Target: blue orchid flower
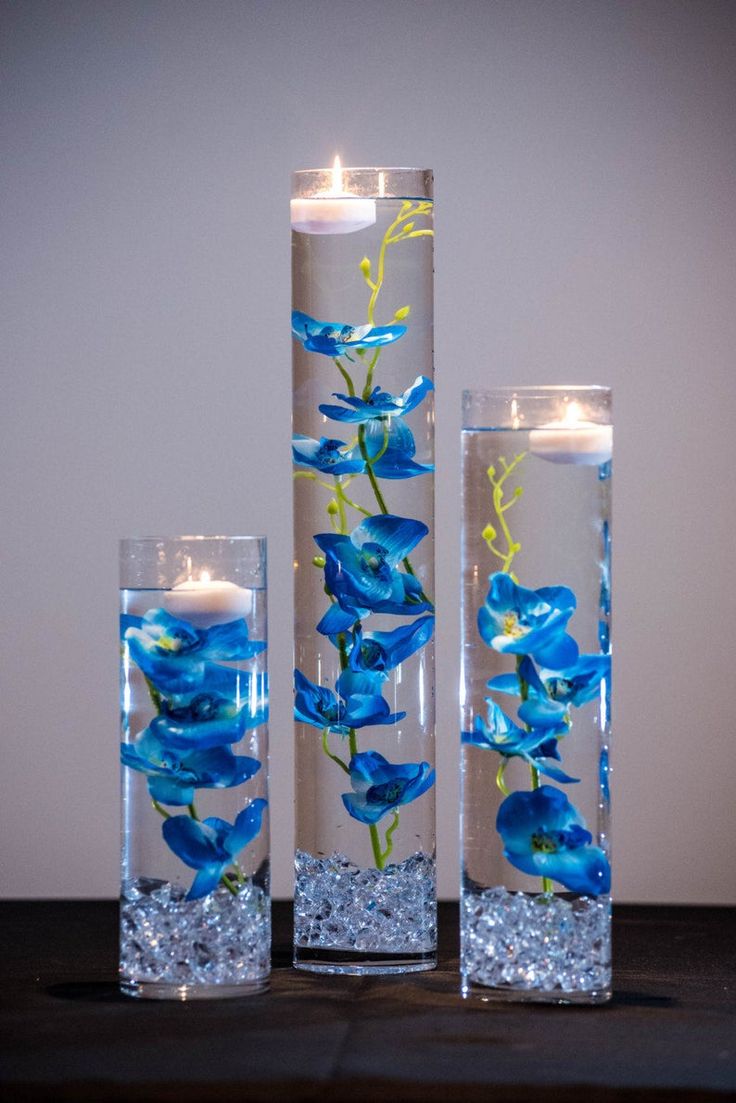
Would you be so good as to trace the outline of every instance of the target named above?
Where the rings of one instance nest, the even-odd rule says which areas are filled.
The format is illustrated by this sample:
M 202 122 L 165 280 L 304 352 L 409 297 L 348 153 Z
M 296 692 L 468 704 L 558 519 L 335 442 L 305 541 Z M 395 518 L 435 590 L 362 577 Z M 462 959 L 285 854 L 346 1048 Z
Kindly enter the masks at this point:
M 335 392 L 333 396 L 344 402 L 344 406 L 325 404 L 319 406 L 319 411 L 330 419 L 350 423 L 366 422 L 385 416 L 406 415 L 418 406 L 428 392 L 434 389 L 432 381 L 426 377 L 420 376 L 400 395 L 393 395 L 376 387 L 367 399 Z
M 592 837 L 579 813 L 564 794 L 551 786 L 544 785 L 530 792 L 514 792 L 501 803 L 497 816 L 496 826 L 504 841 L 504 854 L 509 862 L 524 873 L 554 879 L 571 891 L 597 896 L 610 892 L 610 866 L 603 849 L 591 845 Z
M 356 633 L 349 654 L 349 667 L 355 671 L 370 671 L 383 673 L 392 670 L 426 644 L 433 635 L 435 620 L 434 615 L 428 615 L 388 632 L 377 631 L 364 633 L 361 627 Z
M 435 464 L 420 464 L 415 461 L 416 445 L 412 431 L 400 416 L 384 419 L 372 419 L 365 424 L 365 448 L 374 474 L 380 478 L 392 480 L 405 479 L 433 472 Z
M 149 792 L 152 798 L 162 804 L 183 806 L 192 804 L 196 788 L 228 788 L 238 785 L 252 777 L 261 767 L 260 761 L 250 756 L 236 756 L 227 746 L 215 746 L 205 749 L 197 748 L 177 752 L 158 737 L 154 721 L 148 728 L 141 732 L 132 744 L 121 744 L 121 760 L 124 765 L 147 775 Z
M 187 896 L 188 900 L 200 899 L 214 890 L 226 869 L 236 857 L 260 832 L 267 801 L 257 797 L 237 816 L 233 825 L 216 817 L 209 817 L 200 822 L 184 815 L 173 816 L 164 821 L 162 828 L 163 837 L 170 848 L 185 864 L 198 871 Z
M 369 678 L 345 670 L 338 679 L 337 689 L 342 701 L 328 688 L 314 684 L 299 671 L 295 669 L 295 719 L 345 736 L 352 729 L 373 725 L 394 724 L 405 717 L 405 712 L 391 713 L 389 704 L 380 694 L 381 679 L 377 677 Z
M 530 590 L 520 586 L 505 572 L 497 572 L 489 577 L 490 587 L 485 603 L 478 612 L 478 629 L 485 643 L 496 651 L 531 656 L 542 665 L 559 670 L 573 664 L 578 658 L 578 647 L 573 638 L 566 633 L 566 626 L 576 607 L 576 597 L 568 587 L 560 586 Z
M 371 612 L 381 612 L 408 615 L 430 609 L 431 605 L 422 596 L 421 585 L 415 577 L 398 571 L 397 566 L 428 532 L 427 526 L 415 520 L 385 514 L 367 518 L 356 527 L 350 535 L 330 533 L 317 534 L 314 539 L 325 555 L 325 580 L 330 592 L 336 600 L 317 626 L 318 631 L 328 636 L 344 631 L 357 620 Z
M 360 473 L 365 470 L 365 461 L 356 450 L 351 450 L 347 444 L 340 440 L 322 437 L 318 440 L 305 436 L 294 434 L 292 444 L 293 461 L 298 465 L 311 468 L 323 473 L 335 476 Z
M 519 710 L 519 716 L 524 722 L 533 726 L 555 726 L 564 718 L 570 706 L 580 707 L 598 696 L 601 682 L 610 683 L 611 655 L 591 654 L 582 654 L 572 666 L 562 670 L 541 669 L 538 674 L 528 655 L 521 659 L 518 674 L 506 674 L 495 677 L 487 683 L 490 690 L 520 696 L 520 681 L 524 681 L 527 687 L 528 697 Z
M 189 623 L 172 616 L 163 609 L 152 609 L 135 625 L 130 624 L 130 617 L 123 620 L 123 637 L 133 661 L 154 686 L 164 693 L 184 694 L 197 691 L 212 678 L 212 660 L 233 661 L 250 659 L 265 649 L 265 642 L 250 640 L 246 623 L 241 619 L 208 628 L 198 628 Z
M 384 327 L 375 327 L 369 324 L 360 326 L 319 321 L 300 311 L 292 311 L 292 333 L 303 345 L 306 350 L 333 357 L 337 357 L 352 350 L 373 348 L 394 342 L 406 333 L 408 327 L 396 324 Z
M 475 717 L 473 731 L 461 733 L 461 743 L 493 750 L 507 758 L 520 757 L 541 774 L 565 784 L 576 783 L 579 779 L 570 776 L 547 760 L 551 758 L 560 760 L 557 744 L 557 735 L 565 734 L 565 726 L 552 731 L 548 728 L 525 730 L 516 725 L 491 698 L 486 698 L 488 707 L 487 722 L 480 716 Z
M 386 814 L 416 799 L 428 790 L 435 783 L 435 771 L 427 762 L 399 764 L 390 764 L 379 752 L 369 751 L 354 755 L 349 763 L 350 779 L 354 792 L 342 794 L 342 800 L 349 814 L 354 818 L 366 824 L 375 824 Z
M 578 707 L 596 698 L 599 694 L 601 682 L 610 683 L 611 665 L 611 656 L 598 654 L 582 654 L 574 665 L 562 670 L 541 670 L 540 674 L 546 690 L 553 701 Z

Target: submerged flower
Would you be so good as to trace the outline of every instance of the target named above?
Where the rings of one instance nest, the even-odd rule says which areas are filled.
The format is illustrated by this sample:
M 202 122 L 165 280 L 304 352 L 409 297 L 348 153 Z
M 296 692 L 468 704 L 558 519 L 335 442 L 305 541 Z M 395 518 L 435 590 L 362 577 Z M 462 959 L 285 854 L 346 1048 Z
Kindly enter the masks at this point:
M 504 800 L 498 811 L 496 826 L 503 839 L 505 857 L 522 872 L 555 880 L 571 891 L 596 895 L 608 893 L 610 889 L 610 866 L 603 849 L 591 845 L 593 839 L 581 816 L 562 791 L 544 785 L 530 792 L 515 792 Z
M 391 713 L 389 704 L 380 693 L 381 678 L 377 676 L 356 675 L 347 669 L 338 679 L 337 688 L 340 698 L 328 688 L 314 684 L 299 671 L 295 669 L 295 718 L 300 721 L 344 735 L 352 729 L 373 725 L 395 724 L 406 716 L 405 712 Z
M 211 676 L 212 661 L 234 661 L 250 659 L 265 649 L 265 642 L 250 640 L 245 620 L 240 619 L 206 628 L 199 628 L 170 614 L 161 608 L 149 610 L 141 620 L 132 624 L 129 616 L 123 620 L 123 638 L 133 661 L 154 686 L 164 694 L 196 692 Z
M 334 358 L 354 349 L 372 348 L 394 342 L 406 333 L 408 327 L 401 325 L 394 325 L 383 327 L 375 327 L 369 324 L 360 326 L 319 321 L 300 311 L 292 311 L 292 333 L 303 345 L 306 350 L 329 356 Z
M 349 654 L 349 665 L 352 670 L 385 672 L 393 669 L 421 648 L 431 639 L 434 629 L 435 619 L 433 615 L 428 615 L 388 632 L 383 631 L 364 632 L 360 628 L 356 633 Z
M 369 751 L 353 755 L 349 764 L 350 780 L 354 792 L 342 794 L 343 803 L 351 816 L 365 824 L 374 824 L 389 812 L 418 798 L 435 783 L 435 771 L 427 762 L 399 764 L 390 764 L 379 752 Z
M 489 577 L 490 587 L 485 603 L 478 612 L 478 629 L 485 643 L 496 651 L 531 656 L 544 666 L 559 670 L 574 663 L 578 656 L 577 643 L 564 631 L 576 605 L 575 595 L 568 587 L 560 586 L 530 590 L 516 584 L 507 573 L 497 572 Z
M 216 817 L 209 817 L 202 821 L 183 815 L 172 816 L 165 820 L 162 826 L 163 837 L 170 848 L 185 864 L 198 871 L 186 899 L 193 900 L 206 896 L 215 888 L 226 869 L 236 857 L 260 832 L 267 801 L 262 798 L 256 798 L 238 815 L 232 825 Z
M 366 423 L 364 446 L 374 474 L 380 478 L 393 480 L 409 478 L 433 472 L 434 464 L 419 464 L 413 458 L 416 452 L 416 444 L 411 430 L 401 417 L 394 416 L 386 419 L 371 419 Z
M 546 690 L 552 700 L 578 707 L 596 698 L 599 694 L 601 681 L 610 682 L 611 662 L 611 655 L 591 654 L 582 654 L 573 666 L 558 671 L 541 670 L 540 675 Z
M 364 472 L 365 462 L 357 450 L 351 450 L 347 444 L 340 440 L 322 437 L 318 441 L 306 436 L 294 435 L 292 444 L 293 460 L 298 465 L 312 468 L 322 473 L 335 476 Z
M 476 716 L 472 732 L 462 732 L 461 743 L 493 750 L 507 758 L 518 757 L 523 759 L 540 774 L 550 777 L 564 784 L 577 782 L 579 779 L 570 776 L 547 760 L 551 758 L 559 760 L 559 752 L 557 746 L 557 735 L 563 735 L 567 729 L 563 726 L 554 730 L 544 727 L 527 731 L 516 725 L 491 698 L 487 698 L 488 710 L 486 723 L 481 716 Z
M 149 792 L 153 800 L 169 805 L 187 805 L 192 804 L 196 788 L 228 788 L 238 785 L 252 777 L 261 767 L 261 762 L 251 756 L 237 756 L 225 745 L 179 751 L 173 749 L 158 737 L 154 722 L 139 735 L 132 744 L 121 744 L 121 760 L 124 765 L 147 775 Z
M 520 696 L 522 681 L 526 684 L 527 699 L 519 710 L 519 716 L 526 723 L 536 726 L 556 724 L 563 718 L 570 706 L 578 707 L 596 698 L 599 694 L 601 682 L 610 683 L 611 655 L 593 654 L 582 654 L 574 664 L 566 668 L 553 670 L 542 668 L 538 674 L 529 656 L 525 656 L 520 663 L 518 673 L 500 675 L 488 681 L 488 688 L 495 691 Z
M 400 572 L 396 567 L 428 532 L 427 526 L 416 520 L 386 514 L 367 518 L 356 527 L 350 535 L 330 533 L 317 534 L 314 539 L 325 555 L 325 579 L 327 587 L 336 600 L 316 627 L 325 636 L 341 632 L 372 611 L 407 615 L 432 608 L 422 595 L 421 584 L 411 575 Z
M 346 405 L 340 406 L 325 404 L 319 406 L 319 411 L 327 417 L 337 421 L 354 423 L 365 422 L 385 416 L 405 415 L 417 407 L 429 391 L 433 390 L 433 382 L 426 377 L 420 375 L 401 395 L 393 395 L 376 387 L 367 399 L 357 396 L 334 393 L 334 397 L 339 399 Z

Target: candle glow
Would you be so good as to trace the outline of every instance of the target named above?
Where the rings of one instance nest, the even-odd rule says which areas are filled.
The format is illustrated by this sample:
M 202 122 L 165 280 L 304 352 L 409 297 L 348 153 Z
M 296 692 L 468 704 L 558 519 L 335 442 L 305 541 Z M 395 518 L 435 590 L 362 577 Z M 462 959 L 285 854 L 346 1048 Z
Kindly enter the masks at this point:
M 375 199 L 356 196 L 345 189 L 344 172 L 339 155 L 336 155 L 330 172 L 331 183 L 328 189 L 308 197 L 299 197 L 291 200 L 291 228 L 298 232 L 312 234 L 344 234 L 359 231 L 375 224 L 377 215 Z
M 581 465 L 599 465 L 611 459 L 612 451 L 612 427 L 591 422 L 583 418 L 583 411 L 578 401 L 566 401 L 561 418 L 547 423 L 530 432 L 529 445 L 531 453 L 550 462 Z

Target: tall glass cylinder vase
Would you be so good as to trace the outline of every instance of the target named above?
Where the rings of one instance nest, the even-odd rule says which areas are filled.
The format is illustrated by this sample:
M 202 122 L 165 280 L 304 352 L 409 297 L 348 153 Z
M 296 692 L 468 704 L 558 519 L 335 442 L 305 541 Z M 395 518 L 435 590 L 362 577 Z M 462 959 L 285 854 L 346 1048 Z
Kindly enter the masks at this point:
M 242 995 L 266 989 L 270 970 L 270 935 L 266 635 L 266 542 L 260 537 L 165 537 L 122 540 L 120 552 L 121 593 L 122 863 L 120 931 L 120 986 L 126 994 L 141 997 L 186 999 Z
M 368 973 L 431 969 L 435 964 L 436 944 L 433 606 L 433 207 L 430 171 L 407 169 L 344 169 L 296 172 L 291 205 L 293 273 L 293 396 L 296 782 L 295 965 L 317 972 Z
M 604 1003 L 611 995 L 609 786 L 608 781 L 611 673 L 610 617 L 611 394 L 601 387 L 544 387 L 465 392 L 463 429 L 462 618 L 462 817 L 461 966 L 463 995 L 492 999 L 585 1003 Z

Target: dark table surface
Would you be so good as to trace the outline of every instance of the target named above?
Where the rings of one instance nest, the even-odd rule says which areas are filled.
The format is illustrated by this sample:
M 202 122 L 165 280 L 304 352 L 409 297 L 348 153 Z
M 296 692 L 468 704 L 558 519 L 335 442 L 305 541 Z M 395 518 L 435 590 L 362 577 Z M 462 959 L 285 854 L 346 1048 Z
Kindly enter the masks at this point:
M 243 999 L 184 1003 L 133 1000 L 119 995 L 116 984 L 117 904 L 105 901 L 13 901 L 0 904 L 2 939 L 2 1081 L 6 1100 L 261 1100 L 391 1101 L 446 1101 L 593 1100 L 598 1103 L 620 1100 L 696 1101 L 736 1097 L 736 909 L 618 906 L 614 916 L 614 1001 L 603 1008 L 486 1004 L 460 1000 L 457 967 L 457 904 L 440 905 L 440 966 L 436 972 L 377 978 L 313 976 L 290 968 L 291 906 L 283 901 L 274 905 L 274 971 L 270 993 Z

